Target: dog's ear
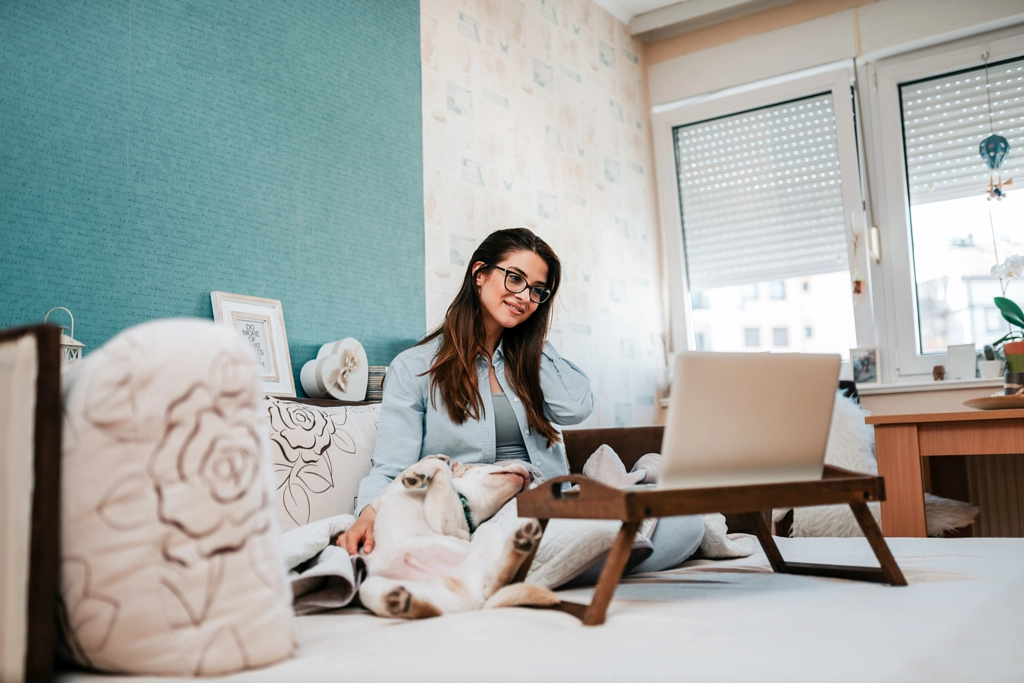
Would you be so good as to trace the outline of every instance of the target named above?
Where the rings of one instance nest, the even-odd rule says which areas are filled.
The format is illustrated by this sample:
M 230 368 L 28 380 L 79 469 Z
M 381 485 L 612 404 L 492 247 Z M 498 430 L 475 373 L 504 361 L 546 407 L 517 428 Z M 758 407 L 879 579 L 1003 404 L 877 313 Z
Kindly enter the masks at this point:
M 458 461 L 451 462 L 452 478 L 460 478 L 466 471 L 470 467 Z

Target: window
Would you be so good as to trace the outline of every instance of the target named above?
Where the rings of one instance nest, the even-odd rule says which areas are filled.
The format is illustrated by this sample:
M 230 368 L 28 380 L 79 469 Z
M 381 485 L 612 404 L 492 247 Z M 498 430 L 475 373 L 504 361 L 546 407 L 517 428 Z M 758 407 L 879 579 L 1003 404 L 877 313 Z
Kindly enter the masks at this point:
M 702 331 L 696 331 L 695 334 L 695 350 L 699 351 L 703 351 L 707 350 L 707 346 L 706 342 L 705 333 Z
M 983 67 L 900 84 L 899 92 L 902 105 L 904 152 L 907 171 L 912 256 L 917 294 L 918 351 L 925 354 L 945 352 L 947 345 L 984 342 L 990 331 L 983 312 L 1001 292 L 998 278 L 988 276 L 999 255 L 1024 254 L 1024 194 L 1008 187 L 1005 201 L 992 201 L 984 194 L 991 176 L 979 153 L 978 144 L 994 132 L 1018 142 L 1024 139 L 1024 58 L 988 66 L 988 78 Z M 1010 154 L 994 177 L 995 182 L 1024 176 L 1024 156 Z M 991 100 L 992 120 L 987 109 Z
M 867 154 L 871 197 L 882 233 L 884 299 L 875 304 L 892 307 L 892 326 L 884 330 L 880 350 L 891 382 L 901 377 L 927 379 L 949 345 L 967 343 L 980 347 L 997 339 L 1008 328 L 993 315 L 993 297 L 1001 293 L 999 281 L 989 274 L 994 265 L 1010 255 L 1024 253 L 1024 194 L 1017 185 L 1004 186 L 1005 200 L 987 200 L 990 173 L 979 153 L 979 144 L 994 131 L 1011 141 L 1011 152 L 993 179 L 1024 178 L 1024 156 L 1016 154 L 1024 137 L 1024 35 L 972 38 L 884 61 L 864 69 L 878 88 L 862 89 L 870 99 L 868 128 L 877 136 L 877 155 Z M 1024 283 L 1011 281 L 1006 295 L 1019 301 L 1024 295 Z M 988 52 L 988 80 L 981 56 Z
M 710 304 L 709 298 L 706 293 L 698 291 L 691 292 L 692 305 L 693 309 L 710 309 Z
M 709 305 L 684 311 L 690 349 L 695 346 L 693 335 L 700 328 L 709 351 L 737 351 L 763 349 L 759 330 L 786 329 L 785 340 L 777 344 L 795 351 L 832 352 L 847 356 L 850 348 L 859 346 L 850 276 L 850 230 L 863 224 L 849 70 L 839 69 L 761 92 L 731 96 L 655 116 L 670 131 L 675 172 L 669 190 L 675 193 L 675 206 L 663 213 L 676 223 L 673 231 L 683 257 L 678 266 L 684 287 Z M 788 334 L 807 324 L 830 333 L 810 338 Z M 675 289 L 670 287 L 670 311 L 675 311 Z M 676 339 L 676 315 L 669 313 Z
M 813 338 L 813 328 L 808 326 L 809 327 L 804 327 L 804 337 L 805 339 L 809 339 Z
M 773 347 L 785 347 L 789 346 L 789 334 L 788 328 L 773 328 Z

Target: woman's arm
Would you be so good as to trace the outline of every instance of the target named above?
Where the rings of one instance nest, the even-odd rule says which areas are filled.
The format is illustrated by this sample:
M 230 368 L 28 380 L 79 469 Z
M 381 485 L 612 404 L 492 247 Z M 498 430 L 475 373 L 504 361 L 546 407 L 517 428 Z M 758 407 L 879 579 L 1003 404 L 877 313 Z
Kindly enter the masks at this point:
M 404 470 L 418 461 L 421 454 L 427 396 L 423 388 L 427 378 L 417 377 L 401 358 L 397 358 L 386 373 L 377 439 L 373 454 L 373 466 L 370 472 L 360 483 L 356 512 L 357 516 Z
M 540 382 L 545 404 L 543 413 L 553 424 L 566 425 L 578 424 L 591 415 L 594 409 L 594 397 L 591 390 L 589 378 L 576 366 L 559 355 L 552 344 L 548 341 L 543 346 L 540 371 Z

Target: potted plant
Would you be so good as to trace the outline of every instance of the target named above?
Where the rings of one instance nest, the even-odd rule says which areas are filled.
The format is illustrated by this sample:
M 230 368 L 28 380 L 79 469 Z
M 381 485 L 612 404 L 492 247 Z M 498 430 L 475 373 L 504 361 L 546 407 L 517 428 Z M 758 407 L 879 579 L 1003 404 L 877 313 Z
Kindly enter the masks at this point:
M 1010 325 L 1010 332 L 994 342 L 993 346 L 1001 346 L 1006 359 L 1006 368 L 1008 372 L 1024 372 L 1024 312 L 1016 303 L 1005 297 L 1007 287 L 1010 279 L 1024 275 L 1024 256 L 1016 255 L 1008 258 L 1003 264 L 995 266 L 992 270 L 992 274 L 999 276 L 1003 296 L 994 298 L 994 303 L 999 309 L 1003 317 Z

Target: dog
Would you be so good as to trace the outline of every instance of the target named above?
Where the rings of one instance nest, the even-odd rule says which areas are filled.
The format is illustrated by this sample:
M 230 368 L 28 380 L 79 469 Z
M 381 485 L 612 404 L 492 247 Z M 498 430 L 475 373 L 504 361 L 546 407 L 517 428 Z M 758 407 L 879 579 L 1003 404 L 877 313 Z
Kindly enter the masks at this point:
M 479 609 L 515 606 L 554 606 L 560 601 L 549 589 L 521 583 L 509 583 L 540 541 L 543 530 L 536 519 L 519 520 L 511 533 L 489 524 L 471 533 L 521 491 L 529 487 L 539 473 L 526 463 L 464 465 L 441 455 L 426 457 L 405 470 L 371 503 L 376 511 L 374 552 L 362 555 L 368 573 L 358 592 L 363 605 L 378 616 L 415 619 Z

